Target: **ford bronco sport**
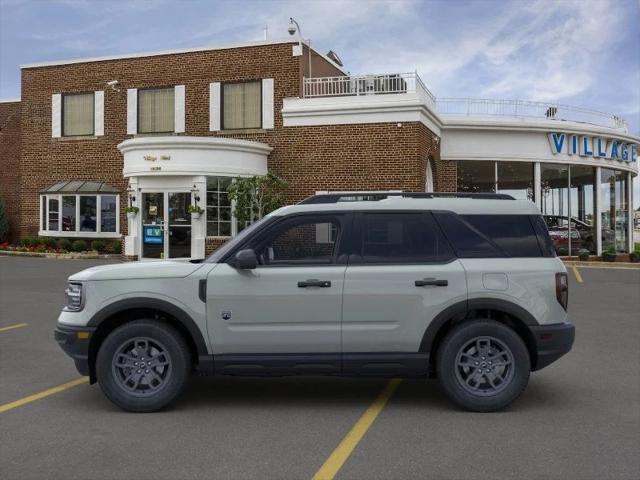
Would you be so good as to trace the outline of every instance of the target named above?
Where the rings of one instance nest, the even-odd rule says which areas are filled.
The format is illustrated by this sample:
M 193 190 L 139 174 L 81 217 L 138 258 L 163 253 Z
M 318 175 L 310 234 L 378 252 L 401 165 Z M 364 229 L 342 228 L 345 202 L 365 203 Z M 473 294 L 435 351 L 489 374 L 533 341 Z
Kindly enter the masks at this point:
M 159 410 L 177 398 L 192 371 L 228 375 L 274 376 L 289 375 L 327 375 L 393 377 L 437 377 L 447 395 L 457 404 L 472 411 L 493 411 L 509 405 L 524 391 L 531 371 L 540 370 L 570 350 L 575 331 L 567 316 L 568 282 L 565 265 L 556 257 L 544 220 L 533 203 L 498 194 L 367 193 L 315 195 L 294 206 L 283 207 L 243 230 L 204 261 L 167 261 L 127 263 L 89 268 L 70 277 L 66 293 L 67 303 L 59 317 L 54 337 L 73 359 L 79 372 L 99 384 L 108 399 L 125 410 L 139 412 Z

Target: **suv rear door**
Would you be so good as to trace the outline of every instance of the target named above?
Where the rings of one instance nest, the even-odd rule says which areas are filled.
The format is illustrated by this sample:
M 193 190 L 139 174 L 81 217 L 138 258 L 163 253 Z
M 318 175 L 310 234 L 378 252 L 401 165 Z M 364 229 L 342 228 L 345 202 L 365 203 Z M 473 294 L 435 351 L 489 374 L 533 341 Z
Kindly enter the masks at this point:
M 467 295 L 465 272 L 439 228 L 430 212 L 419 211 L 398 212 L 365 212 L 356 215 L 354 246 L 345 275 L 342 330 L 343 372 L 348 373 L 382 373 L 386 369 L 397 372 L 399 367 L 426 369 L 426 354 L 419 352 L 421 342 L 427 327 L 433 318 L 449 306 L 466 301 Z

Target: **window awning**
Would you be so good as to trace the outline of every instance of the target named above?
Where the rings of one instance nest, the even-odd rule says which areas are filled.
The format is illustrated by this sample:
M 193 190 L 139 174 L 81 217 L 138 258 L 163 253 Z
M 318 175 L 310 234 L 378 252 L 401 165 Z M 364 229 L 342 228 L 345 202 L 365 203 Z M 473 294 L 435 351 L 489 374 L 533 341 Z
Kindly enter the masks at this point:
M 67 193 L 80 194 L 88 194 L 92 193 L 97 194 L 118 194 L 120 190 L 104 182 L 96 181 L 72 180 L 65 181 L 59 182 L 41 191 L 42 194 L 54 193 L 61 194 Z

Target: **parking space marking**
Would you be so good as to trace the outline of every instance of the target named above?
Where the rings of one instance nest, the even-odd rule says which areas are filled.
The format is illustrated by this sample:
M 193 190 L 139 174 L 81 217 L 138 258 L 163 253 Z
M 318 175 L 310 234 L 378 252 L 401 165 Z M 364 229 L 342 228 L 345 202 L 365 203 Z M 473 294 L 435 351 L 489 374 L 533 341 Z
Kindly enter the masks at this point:
M 0 332 L 2 332 L 10 330 L 19 328 L 24 327 L 28 325 L 27 323 L 18 323 L 20 324 L 16 324 L 4 327 L 0 327 Z
M 574 264 L 572 267 L 573 272 L 578 283 L 583 283 L 583 280 L 581 275 L 578 269 Z
M 401 379 L 392 379 L 387 384 L 383 390 L 363 414 L 329 457 L 315 474 L 312 480 L 332 480 L 357 446 L 382 410 L 401 382 Z
M 50 388 L 15 401 L 0 405 L 0 414 L 38 400 L 69 389 L 75 386 L 87 383 L 90 379 L 87 377 L 82 377 L 75 380 Z

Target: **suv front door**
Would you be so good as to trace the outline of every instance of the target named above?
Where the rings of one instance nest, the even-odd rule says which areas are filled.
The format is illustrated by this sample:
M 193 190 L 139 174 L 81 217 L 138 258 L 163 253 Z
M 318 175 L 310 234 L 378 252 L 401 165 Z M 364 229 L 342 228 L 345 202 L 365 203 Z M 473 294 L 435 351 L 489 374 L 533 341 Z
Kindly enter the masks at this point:
M 350 257 L 345 279 L 343 302 L 343 322 L 342 345 L 345 373 L 384 373 L 386 368 L 391 372 L 403 367 L 419 370 L 426 368 L 426 352 L 419 352 L 422 338 L 431 320 L 446 308 L 460 302 L 465 302 L 467 297 L 465 271 L 441 232 L 432 215 L 428 212 L 414 211 L 410 212 L 374 212 L 358 214 L 355 224 L 355 252 Z
M 332 354 L 315 363 L 318 370 L 339 371 L 341 306 L 346 260 L 339 259 L 339 249 L 350 215 L 315 215 L 287 216 L 241 247 L 252 248 L 258 257 L 258 267 L 252 270 L 239 270 L 226 263 L 217 265 L 210 273 L 207 282 L 207 312 L 210 340 L 216 356 L 216 366 L 222 361 L 228 366 L 233 362 L 273 368 L 273 362 L 284 367 L 309 366 L 311 354 Z M 254 359 L 222 358 L 226 355 L 239 356 L 251 354 Z M 286 359 L 272 355 L 290 355 Z

